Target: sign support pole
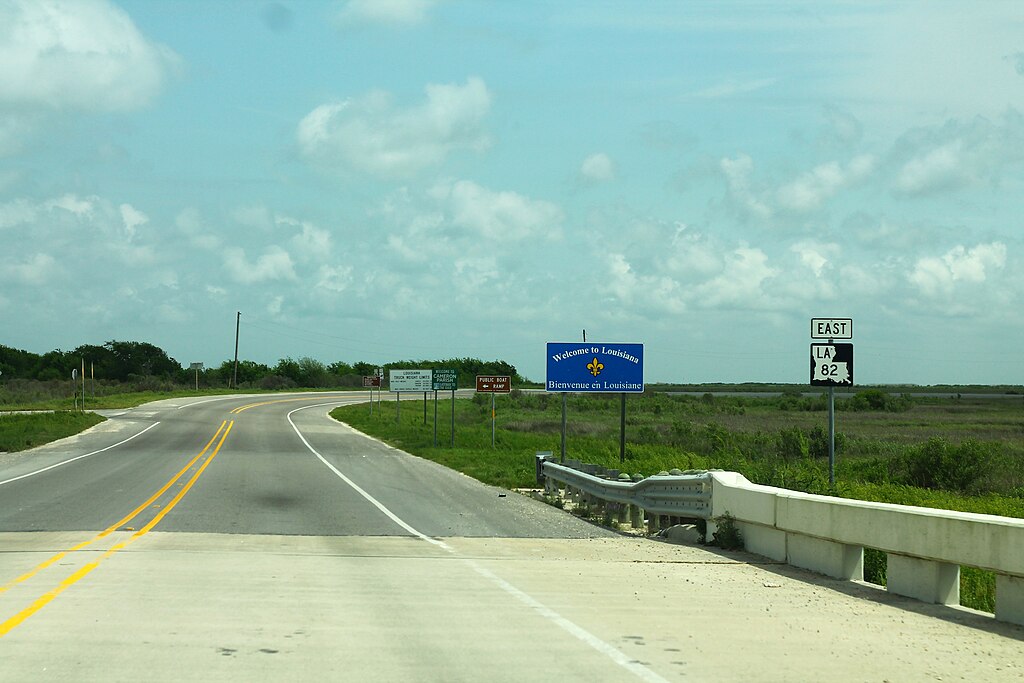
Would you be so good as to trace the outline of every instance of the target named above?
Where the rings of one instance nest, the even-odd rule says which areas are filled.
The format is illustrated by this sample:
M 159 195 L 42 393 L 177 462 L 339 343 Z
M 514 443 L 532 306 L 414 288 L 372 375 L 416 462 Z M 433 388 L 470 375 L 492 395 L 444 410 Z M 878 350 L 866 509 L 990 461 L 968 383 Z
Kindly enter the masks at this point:
M 495 445 L 496 418 L 495 409 L 495 394 L 491 392 L 492 400 L 492 449 Z
M 453 389 L 451 393 L 451 401 L 452 405 L 451 418 L 451 447 L 454 448 L 455 444 L 455 395 L 456 391 Z
M 423 409 L 423 424 L 426 425 L 427 423 L 427 404 L 428 392 L 424 391 L 423 396 L 424 400 Z
M 562 391 L 561 420 L 561 457 L 560 464 L 564 464 L 566 456 L 567 407 L 567 393 Z
M 433 445 L 436 449 L 437 445 L 437 422 L 438 400 L 437 390 L 434 390 L 434 411 L 433 434 Z
M 396 425 L 400 425 L 400 392 L 396 392 Z
M 624 391 L 621 395 L 620 430 L 620 463 L 624 463 L 625 458 L 626 442 L 625 430 L 626 426 L 626 394 Z
M 828 392 L 829 396 L 828 403 L 828 414 L 829 448 L 828 452 L 829 464 L 829 481 L 830 487 L 835 487 L 835 429 L 834 398 L 835 390 L 834 386 L 830 386 Z

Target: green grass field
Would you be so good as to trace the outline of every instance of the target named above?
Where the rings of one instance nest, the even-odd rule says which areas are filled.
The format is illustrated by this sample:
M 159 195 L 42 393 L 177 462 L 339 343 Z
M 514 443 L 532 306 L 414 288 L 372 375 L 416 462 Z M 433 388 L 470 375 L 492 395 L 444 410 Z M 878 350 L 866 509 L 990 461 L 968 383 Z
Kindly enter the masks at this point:
M 102 417 L 93 413 L 71 412 L 43 412 L 31 414 L 8 414 L 0 415 L 0 452 L 12 452 L 25 450 L 76 434 L 103 421 Z

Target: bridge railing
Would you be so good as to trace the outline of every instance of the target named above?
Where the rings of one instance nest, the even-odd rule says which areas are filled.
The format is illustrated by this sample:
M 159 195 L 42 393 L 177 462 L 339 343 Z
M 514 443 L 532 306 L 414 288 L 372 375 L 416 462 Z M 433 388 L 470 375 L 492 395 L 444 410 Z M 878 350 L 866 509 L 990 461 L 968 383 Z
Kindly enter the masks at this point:
M 620 473 L 590 474 L 580 462 L 554 463 L 546 454 L 537 454 L 537 474 L 549 495 L 567 496 L 588 505 L 617 506 L 622 522 L 628 516 L 635 528 L 646 523 L 650 532 L 685 519 L 707 520 L 707 537 L 711 537 L 724 517 L 734 521 L 748 551 L 844 580 L 863 580 L 864 551 L 865 547 L 887 553 L 887 591 L 932 603 L 959 605 L 960 567 L 964 565 L 993 571 L 996 576 L 995 619 L 1024 625 L 1024 520 L 1020 519 L 822 496 L 754 484 L 738 473 L 720 471 L 680 473 L 650 477 L 637 481 Z

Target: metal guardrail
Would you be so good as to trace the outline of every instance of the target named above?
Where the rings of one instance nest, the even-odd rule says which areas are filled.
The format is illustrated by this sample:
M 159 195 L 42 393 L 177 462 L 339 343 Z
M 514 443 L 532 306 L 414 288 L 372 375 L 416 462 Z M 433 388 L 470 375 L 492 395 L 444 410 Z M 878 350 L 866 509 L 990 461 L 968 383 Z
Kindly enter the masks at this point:
M 553 456 L 545 451 L 536 455 L 538 482 L 543 482 L 548 494 L 560 496 L 562 487 L 569 496 L 582 496 L 585 502 L 611 503 L 636 509 L 649 515 L 685 519 L 709 519 L 711 515 L 711 496 L 712 478 L 709 472 L 670 474 L 664 473 L 634 481 L 632 477 L 612 471 L 604 476 L 597 474 L 597 467 L 573 461 L 563 465 L 552 461 Z

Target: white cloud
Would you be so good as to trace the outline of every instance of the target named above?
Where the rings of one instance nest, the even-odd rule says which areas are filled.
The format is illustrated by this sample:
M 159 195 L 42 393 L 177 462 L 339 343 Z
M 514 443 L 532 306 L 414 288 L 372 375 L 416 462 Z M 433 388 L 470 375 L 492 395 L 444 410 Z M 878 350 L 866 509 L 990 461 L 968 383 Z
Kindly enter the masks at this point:
M 845 168 L 836 161 L 820 165 L 791 182 L 779 188 L 777 193 L 779 204 L 784 208 L 798 212 L 814 211 L 843 188 L 861 181 L 870 174 L 876 164 L 872 155 L 861 155 L 850 161 Z
M 0 263 L 0 278 L 19 284 L 35 286 L 42 286 L 52 281 L 52 279 L 58 272 L 56 260 L 48 254 L 38 253 L 23 261 L 12 263 Z
M 638 274 L 626 256 L 620 253 L 611 253 L 606 256 L 607 272 L 601 281 L 600 288 L 614 303 L 611 308 L 647 317 L 656 317 L 666 314 L 678 314 L 687 310 L 687 300 L 680 282 L 669 276 L 658 273 Z
M 790 250 L 799 256 L 801 263 L 811 269 L 815 276 L 820 278 L 824 273 L 827 265 L 831 265 L 836 256 L 840 253 L 840 246 L 834 243 L 824 244 L 811 241 L 801 241 L 791 246 Z
M 993 271 L 1001 270 L 1005 266 L 1007 251 L 1006 245 L 998 241 L 967 248 L 959 244 L 941 257 L 924 257 L 918 260 L 909 278 L 922 294 L 929 297 L 946 296 L 952 293 L 957 282 L 980 283 L 986 281 Z
M 71 194 L 66 194 L 56 199 L 48 201 L 44 206 L 49 210 L 56 208 L 67 212 L 79 217 L 87 217 L 93 213 L 97 198 L 80 199 L 77 195 Z
M 615 175 L 615 169 L 614 164 L 610 157 L 604 153 L 594 153 L 587 157 L 582 163 L 580 170 L 581 176 L 586 180 L 593 182 L 602 182 L 614 179 Z
M 900 170 L 895 181 L 895 187 L 901 194 L 920 194 L 954 188 L 968 181 L 965 169 L 962 164 L 963 140 L 955 140 L 929 150 L 907 162 Z
M 556 238 L 561 235 L 561 224 L 564 219 L 561 209 L 551 202 L 532 199 L 511 191 L 493 191 L 470 181 L 457 181 L 449 187 L 434 190 L 446 194 L 453 224 L 470 230 L 488 239 L 499 241 L 517 241 L 532 237 Z
M 343 292 L 349 288 L 353 281 L 353 270 L 351 266 L 343 265 L 336 266 L 322 265 L 318 271 L 317 276 L 316 288 L 332 295 Z
M 32 202 L 26 199 L 19 199 L 4 204 L 0 204 L 0 229 L 31 223 L 36 220 L 37 214 L 37 206 Z
M 900 137 L 894 145 L 891 155 L 893 164 L 896 168 L 893 186 L 898 195 L 919 196 L 961 189 L 986 182 L 999 183 L 1010 168 L 1024 163 L 1024 116 L 1014 111 L 1008 111 L 998 119 L 992 120 L 976 117 L 967 122 L 951 119 L 941 126 L 915 128 Z
M 124 11 L 103 0 L 78 0 L 72 3 L 53 0 L 15 0 L 0 5 L 0 104 L 22 107 L 111 111 L 136 109 L 149 103 L 161 89 L 169 72 L 176 68 L 179 58 L 168 48 L 147 40 Z
M 436 3 L 432 0 L 349 0 L 337 16 L 339 25 L 346 26 L 364 24 L 411 25 L 422 23 L 425 19 L 428 10 Z
M 724 268 L 721 273 L 697 288 L 698 296 L 696 300 L 703 307 L 725 307 L 747 309 L 763 308 L 767 300 L 763 287 L 766 281 L 779 274 L 778 270 L 768 265 L 768 257 L 761 249 L 742 246 L 726 255 Z
M 251 284 L 260 282 L 297 279 L 292 260 L 288 252 L 277 246 L 271 246 L 253 263 L 249 262 L 243 249 L 235 247 L 226 250 L 224 256 L 224 265 L 230 277 L 237 282 L 244 284 Z
M 130 242 L 135 236 L 136 228 L 150 222 L 147 215 L 131 206 L 130 204 L 124 203 L 119 206 L 126 236 Z
M 491 95 L 482 79 L 471 76 L 464 84 L 431 84 L 426 86 L 426 102 L 413 107 L 402 108 L 395 105 L 391 95 L 376 91 L 357 100 L 319 106 L 302 119 L 298 126 L 297 137 L 301 151 L 308 160 L 328 166 L 348 167 L 382 176 L 405 176 L 442 162 L 453 151 L 463 149 L 482 151 L 491 143 L 483 128 L 483 122 L 490 109 Z
M 753 171 L 753 161 L 750 156 L 743 154 L 734 159 L 724 158 L 720 162 L 720 167 L 726 178 L 729 198 L 743 211 L 760 218 L 767 218 L 771 216 L 772 212 L 771 208 L 758 197 L 751 187 L 750 176 Z

